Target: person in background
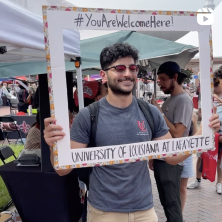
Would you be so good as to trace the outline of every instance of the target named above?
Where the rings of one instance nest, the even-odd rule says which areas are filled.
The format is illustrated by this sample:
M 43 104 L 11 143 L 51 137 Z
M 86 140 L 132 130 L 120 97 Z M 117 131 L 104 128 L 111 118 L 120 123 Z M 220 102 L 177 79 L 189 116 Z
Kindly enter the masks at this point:
M 187 137 L 189 134 L 192 120 L 193 106 L 192 100 L 188 94 L 184 92 L 182 85 L 183 81 L 186 79 L 187 75 L 181 72 L 181 70 L 178 64 L 172 61 L 168 61 L 160 65 L 157 73 L 161 90 L 166 94 L 170 94 L 170 96 L 164 103 L 161 108 L 153 97 L 151 103 L 159 109 L 163 116 L 165 120 L 171 134 L 173 138 Z M 184 208 L 186 199 L 186 191 L 188 178 L 191 176 L 189 172 L 193 173 L 190 162 L 192 163 L 192 156 L 187 156 L 178 164 L 172 166 L 163 160 L 158 160 L 150 161 L 149 164 L 154 170 L 154 174 L 156 181 L 160 200 L 167 218 L 167 221 L 171 222 L 183 222 L 182 212 Z
M 37 109 L 39 106 L 39 85 L 36 90 L 34 95 L 32 96 L 33 98 L 33 103 L 32 104 L 33 108 Z
M 25 87 L 20 84 L 20 86 L 19 84 L 20 90 L 18 94 L 18 111 L 21 112 L 27 113 L 28 106 L 32 104 L 32 91 L 30 91 L 28 92 L 25 88 Z M 25 84 L 27 87 L 27 83 L 25 82 L 22 83 Z
M 8 87 L 7 83 L 3 83 L 2 92 L 3 96 L 7 96 L 5 97 L 10 98 L 11 96 L 8 90 L 7 85 Z
M 84 107 L 85 107 L 96 101 L 98 101 L 102 98 L 106 96 L 108 92 L 107 85 L 106 83 L 102 84 L 101 82 L 95 81 L 85 81 L 83 84 L 83 89 L 84 103 Z M 79 110 L 78 105 L 79 107 L 78 96 L 78 90 L 76 89 L 74 93 L 74 101 L 75 109 L 74 109 L 77 114 Z
M 20 157 L 25 154 L 37 154 L 41 159 L 41 140 L 40 123 L 40 114 L 39 109 L 36 116 L 36 121 L 31 127 L 28 132 L 26 139 L 25 145 L 24 146 L 24 150 L 22 150 L 19 156 Z
M 217 106 L 217 114 L 219 115 L 220 123 L 221 126 L 218 132 L 220 134 L 222 134 L 222 89 L 222 66 L 220 66 L 219 69 L 215 70 L 214 73 L 214 105 Z M 217 166 L 217 176 L 216 191 L 218 194 L 222 194 L 222 187 L 221 189 L 222 183 L 222 171 L 220 167 L 221 162 L 222 148 L 222 136 L 220 136 L 219 139 L 218 159 Z M 190 183 L 187 187 L 189 189 L 194 189 L 200 186 L 201 182 L 202 173 L 199 171 L 201 163 L 201 158 L 199 155 L 196 165 L 196 179 Z
M 3 101 L 1 97 L 2 97 L 3 93 L 3 91 L 2 86 L 3 88 L 2 83 L 0 83 L 0 108 L 3 104 Z

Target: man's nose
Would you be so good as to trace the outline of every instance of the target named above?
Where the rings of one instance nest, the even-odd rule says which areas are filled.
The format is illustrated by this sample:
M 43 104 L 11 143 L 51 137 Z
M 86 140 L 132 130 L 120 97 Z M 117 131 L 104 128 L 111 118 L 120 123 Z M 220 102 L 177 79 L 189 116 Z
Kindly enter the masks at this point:
M 127 68 L 124 70 L 123 76 L 128 77 L 126 76 L 130 76 L 131 77 L 134 73 L 131 71 L 130 71 L 129 67 L 125 67 Z

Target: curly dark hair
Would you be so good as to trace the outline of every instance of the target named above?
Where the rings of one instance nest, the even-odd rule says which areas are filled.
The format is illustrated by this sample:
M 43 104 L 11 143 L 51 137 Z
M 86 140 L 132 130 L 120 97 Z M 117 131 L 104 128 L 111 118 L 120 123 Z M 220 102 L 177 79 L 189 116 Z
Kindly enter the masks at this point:
M 219 67 L 219 68 L 214 71 L 214 78 L 217 79 L 222 79 L 222 66 Z
M 102 51 L 100 55 L 100 62 L 102 70 L 106 69 L 107 68 L 112 64 L 118 60 L 118 59 L 127 57 L 131 57 L 133 58 L 135 63 L 138 61 L 138 50 L 134 47 L 133 46 L 128 44 L 129 43 L 115 43 L 115 44 L 105 47 Z

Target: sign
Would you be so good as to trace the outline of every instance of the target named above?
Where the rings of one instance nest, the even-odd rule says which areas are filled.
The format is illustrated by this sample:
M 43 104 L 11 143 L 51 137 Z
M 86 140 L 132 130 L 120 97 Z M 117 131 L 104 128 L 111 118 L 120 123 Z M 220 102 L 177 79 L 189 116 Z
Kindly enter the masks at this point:
M 203 149 L 211 149 L 211 139 L 208 135 L 207 137 L 201 136 L 196 136 L 194 137 L 184 137 L 171 140 L 154 141 L 140 142 L 141 143 L 124 144 L 116 146 L 111 146 L 90 148 L 84 149 L 70 149 L 71 154 L 72 158 L 72 163 L 75 167 L 98 166 L 106 165 L 119 164 L 126 162 L 130 162 L 147 160 L 153 158 L 157 158 L 176 155 L 181 154 L 190 154 L 194 151 L 200 151 Z
M 213 86 L 212 75 L 212 46 L 211 27 L 207 25 L 201 26 L 197 21 L 197 12 L 182 12 L 131 10 L 103 9 L 91 9 L 72 7 L 43 6 L 43 14 L 45 41 L 47 68 L 51 116 L 56 117 L 58 125 L 62 126 L 63 130 L 66 134 L 64 138 L 53 145 L 54 155 L 54 168 L 59 169 L 104 165 L 127 163 L 135 161 L 146 160 L 152 158 L 161 158 L 174 155 L 182 155 L 210 149 L 214 147 L 214 136 L 212 131 L 208 126 L 213 106 L 211 98 Z M 63 113 L 68 113 L 65 72 L 63 41 L 63 29 L 125 30 L 146 31 L 197 31 L 199 36 L 200 57 L 201 83 L 202 104 L 203 128 L 203 132 L 202 136 L 153 141 L 148 141 L 143 143 L 123 144 L 116 146 L 75 149 L 70 149 L 69 124 L 69 118 Z M 61 77 L 63 73 L 65 78 Z

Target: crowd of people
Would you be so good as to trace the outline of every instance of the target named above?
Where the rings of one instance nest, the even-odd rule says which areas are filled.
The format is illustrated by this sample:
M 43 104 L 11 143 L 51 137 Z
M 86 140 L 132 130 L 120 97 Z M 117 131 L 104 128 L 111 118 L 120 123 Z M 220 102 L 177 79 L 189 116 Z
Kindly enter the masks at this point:
M 38 108 L 38 100 L 39 102 L 38 93 L 38 88 L 36 84 L 35 83 L 31 84 L 26 81 L 17 80 L 17 82 L 15 83 L 9 83 L 9 84 L 5 82 L 4 83 L 0 83 L 0 106 L 5 105 L 12 105 L 17 106 L 19 112 L 22 112 L 27 113 L 28 106 L 30 105 L 34 108 Z
M 133 47 L 126 43 L 117 43 L 103 49 L 100 55 L 101 72 L 102 80 L 106 83 L 108 88 L 107 95 L 99 100 L 99 108 L 96 137 L 94 139 L 95 146 L 102 146 L 117 145 L 154 140 L 162 140 L 192 135 L 202 135 L 202 130 L 201 125 L 198 131 L 195 127 L 196 121 L 193 112 L 193 105 L 190 96 L 184 90 L 182 85 L 183 81 L 186 77 L 181 71 L 179 66 L 174 62 L 166 62 L 159 67 L 158 72 L 159 84 L 164 93 L 170 94 L 169 99 L 160 107 L 154 97 L 149 107 L 155 124 L 153 133 L 144 115 L 132 93 L 136 83 L 138 68 L 137 64 L 138 58 L 138 51 Z M 101 221 L 129 221 L 129 217 L 133 221 L 159 221 L 154 208 L 151 184 L 147 161 L 115 165 L 94 167 L 90 175 L 89 185 L 87 218 L 82 221 L 96 222 Z M 186 193 L 188 178 L 192 176 L 193 172 L 191 155 L 178 156 L 168 157 L 149 161 L 149 168 L 153 170 L 155 177 L 161 203 L 163 207 L 168 222 L 183 222 L 183 211 L 186 200 Z M 70 130 L 71 140 L 71 148 L 87 148 L 91 141 L 90 134 L 90 113 L 87 107 L 80 110 L 74 119 L 73 123 Z M 44 138 L 50 149 L 50 158 L 53 165 L 54 157 L 52 144 L 66 136 L 60 125 L 50 124 L 55 122 L 55 118 L 46 118 L 45 123 Z M 208 125 L 218 132 L 220 126 L 218 114 L 213 114 Z M 138 127 L 138 120 L 145 122 L 145 131 L 141 134 Z M 60 176 L 68 174 L 73 170 L 67 169 L 65 170 L 55 170 Z

